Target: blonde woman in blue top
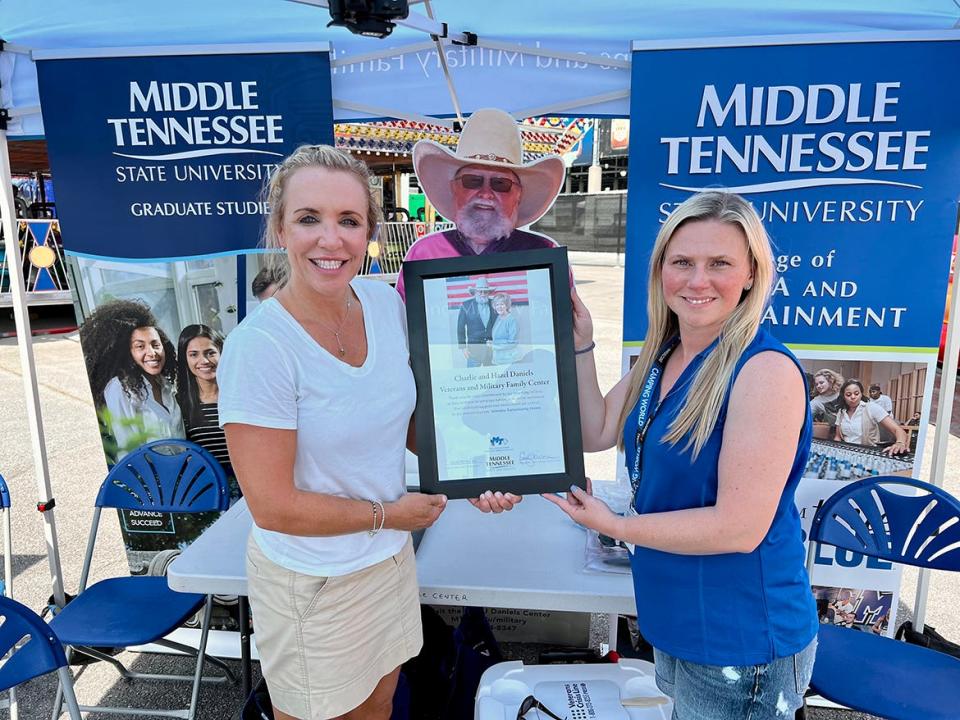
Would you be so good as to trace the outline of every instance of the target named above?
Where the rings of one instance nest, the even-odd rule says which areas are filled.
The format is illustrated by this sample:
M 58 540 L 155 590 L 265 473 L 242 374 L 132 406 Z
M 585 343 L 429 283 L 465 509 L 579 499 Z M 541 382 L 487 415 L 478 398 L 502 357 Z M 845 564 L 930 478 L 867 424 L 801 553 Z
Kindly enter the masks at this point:
M 636 491 L 630 513 L 624 518 L 576 487 L 565 497 L 549 497 L 577 522 L 635 546 L 631 555 L 640 630 L 655 649 L 657 685 L 673 698 L 677 720 L 793 717 L 812 673 L 818 618 L 804 566 L 804 549 L 794 494 L 810 449 L 811 421 L 802 367 L 785 347 L 759 327 L 774 282 L 772 251 L 759 217 L 747 202 L 737 195 L 713 191 L 688 198 L 662 225 L 651 256 L 648 306 L 649 328 L 637 365 L 604 398 L 599 389 L 592 352 L 592 320 L 583 303 L 574 294 L 574 324 L 582 426 L 585 449 L 596 452 L 620 444 Z

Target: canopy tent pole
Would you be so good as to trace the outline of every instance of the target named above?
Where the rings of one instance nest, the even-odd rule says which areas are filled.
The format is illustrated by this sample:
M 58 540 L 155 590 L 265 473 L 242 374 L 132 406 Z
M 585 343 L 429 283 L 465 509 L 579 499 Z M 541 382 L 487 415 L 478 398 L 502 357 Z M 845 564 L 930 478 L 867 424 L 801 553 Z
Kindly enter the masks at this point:
M 948 442 L 952 417 L 953 403 L 960 349 L 960 333 L 957 328 L 960 317 L 960 294 L 956 285 L 958 278 L 956 271 L 956 254 L 954 252 L 951 265 L 951 275 L 953 282 L 949 313 L 948 329 L 938 394 L 939 398 L 932 460 L 929 480 L 931 484 L 942 487 L 945 469 Z M 921 568 L 919 572 L 915 598 L 913 627 L 918 633 L 923 631 L 925 620 L 926 602 L 929 591 L 929 569 Z M 958 210 L 958 223 L 960 223 L 960 210 Z
M 12 113 L 0 108 L 0 198 L 0 214 L 2 218 L 5 248 L 9 261 L 7 265 L 11 283 L 11 293 L 26 402 L 28 421 L 32 445 L 35 474 L 40 500 L 38 507 L 42 514 L 54 602 L 59 608 L 65 605 L 62 573 L 53 508 L 54 504 L 46 450 L 30 324 L 27 307 L 22 260 L 17 229 L 6 127 L 7 121 Z
M 453 80 L 448 65 L 440 34 L 432 34 L 432 38 L 436 46 L 439 60 L 445 77 L 452 104 L 458 121 L 462 128 L 464 120 L 463 115 Z M 427 15 L 430 20 L 434 20 L 433 11 L 431 5 L 430 0 L 424 0 L 424 4 Z
M 450 31 L 446 24 L 435 20 L 429 0 L 422 0 L 428 17 L 424 17 L 411 12 L 407 18 L 392 20 L 395 24 L 430 34 L 437 51 L 439 60 L 446 80 L 454 111 L 461 126 L 464 120 L 462 111 L 443 48 L 442 39 L 446 38 L 466 44 L 472 44 L 476 42 L 476 38 L 465 33 Z M 327 0 L 291 0 L 298 3 L 327 8 L 329 4 Z
M 511 113 L 515 118 L 519 119 L 549 115 L 561 115 L 597 103 L 601 103 L 623 98 L 630 98 L 630 90 L 619 90 L 607 93 L 565 101 L 552 103 L 536 107 L 528 107 Z

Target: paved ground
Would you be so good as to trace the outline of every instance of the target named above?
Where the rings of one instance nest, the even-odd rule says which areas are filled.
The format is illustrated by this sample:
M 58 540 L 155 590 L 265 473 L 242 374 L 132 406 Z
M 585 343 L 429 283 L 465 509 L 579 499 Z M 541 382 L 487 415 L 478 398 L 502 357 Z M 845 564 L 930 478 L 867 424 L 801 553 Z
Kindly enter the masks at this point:
M 76 590 L 95 492 L 106 471 L 77 335 L 37 338 L 34 344 L 51 476 L 58 505 L 56 513 L 66 590 Z M 32 510 L 37 498 L 18 349 L 12 338 L 0 342 L 0 470 L 11 487 L 14 552 L 14 596 L 35 610 L 43 606 L 51 590 L 40 515 Z M 622 268 L 578 265 L 575 269 L 581 294 L 592 311 L 597 331 L 597 361 L 603 373 L 601 386 L 608 389 L 619 377 L 622 304 Z M 187 686 L 120 682 L 113 670 L 100 664 L 90 667 L 77 685 L 81 700 L 154 708 L 186 704 Z M 960 578 L 938 575 L 932 581 L 927 619 L 948 637 L 960 639 Z M 106 517 L 96 552 L 95 578 L 127 572 L 117 524 Z M 230 720 L 241 702 L 239 688 L 206 687 L 201 695 L 201 716 L 206 720 Z M 21 718 L 32 720 L 49 717 L 54 683 L 48 679 L 37 679 L 21 688 Z M 122 657 L 135 668 L 158 673 L 171 666 L 174 672 L 189 672 L 188 662 L 176 657 L 125 653 Z M 960 496 L 960 439 L 949 439 L 946 487 Z M 594 478 L 613 478 L 616 455 L 610 452 L 587 456 L 587 471 Z M 817 709 L 810 713 L 812 720 L 859 720 L 865 716 L 851 712 Z M 912 605 L 917 573 L 905 571 L 902 595 Z M 927 477 L 932 442 L 927 443 L 922 477 Z

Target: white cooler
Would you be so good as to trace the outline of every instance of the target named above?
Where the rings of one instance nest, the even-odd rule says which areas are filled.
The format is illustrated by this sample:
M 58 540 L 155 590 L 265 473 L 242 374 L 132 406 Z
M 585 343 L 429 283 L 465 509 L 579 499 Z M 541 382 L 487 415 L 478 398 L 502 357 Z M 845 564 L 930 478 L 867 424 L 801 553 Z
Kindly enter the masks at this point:
M 654 678 L 654 665 L 646 660 L 622 659 L 616 664 L 523 665 L 521 661 L 499 663 L 483 673 L 475 704 L 474 720 L 515 720 L 520 703 L 529 695 L 533 695 L 554 713 L 568 720 L 670 720 L 673 705 L 657 687 Z M 546 720 L 547 716 L 532 709 L 526 716 L 527 720 Z M 625 706 L 620 703 L 633 700 L 646 706 Z M 658 699 L 667 700 L 657 705 Z

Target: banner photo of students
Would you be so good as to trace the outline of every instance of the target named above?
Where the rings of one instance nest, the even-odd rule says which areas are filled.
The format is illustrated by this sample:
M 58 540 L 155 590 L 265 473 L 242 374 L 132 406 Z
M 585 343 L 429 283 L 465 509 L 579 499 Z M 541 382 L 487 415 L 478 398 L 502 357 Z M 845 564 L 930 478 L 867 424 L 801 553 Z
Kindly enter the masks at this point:
M 58 213 L 76 295 L 80 336 L 108 466 L 148 441 L 184 437 L 210 450 L 231 477 L 232 496 L 239 497 L 222 431 L 218 428 L 216 371 L 224 339 L 250 309 L 274 293 L 277 280 L 257 246 L 269 208 L 260 195 L 279 162 L 301 144 L 334 144 L 328 48 L 324 43 L 292 45 L 111 49 L 39 56 L 38 76 Z M 214 520 L 216 514 L 192 515 L 121 511 L 120 521 L 131 573 L 162 575 L 174 556 Z M 220 625 L 230 627 L 230 613 L 220 613 Z
M 774 244 L 777 279 L 763 326 L 794 351 L 806 369 L 815 434 L 810 464 L 796 496 L 807 529 L 814 511 L 841 484 L 867 475 L 898 474 L 918 476 L 943 320 L 953 240 L 957 228 L 960 155 L 960 97 L 944 95 L 933 78 L 960 63 L 960 38 L 955 34 L 939 37 L 901 32 L 897 38 L 818 36 L 775 41 L 739 38 L 667 43 L 637 42 L 633 45 L 628 214 L 624 314 L 624 367 L 637 354 L 645 336 L 648 262 L 658 228 L 678 204 L 697 191 L 724 189 L 744 195 L 758 211 Z M 846 600 L 868 597 L 869 612 L 862 617 L 823 610 L 821 618 L 890 634 L 895 627 L 900 571 L 861 559 L 819 559 L 814 578 L 819 598 L 835 604 L 839 587 Z

